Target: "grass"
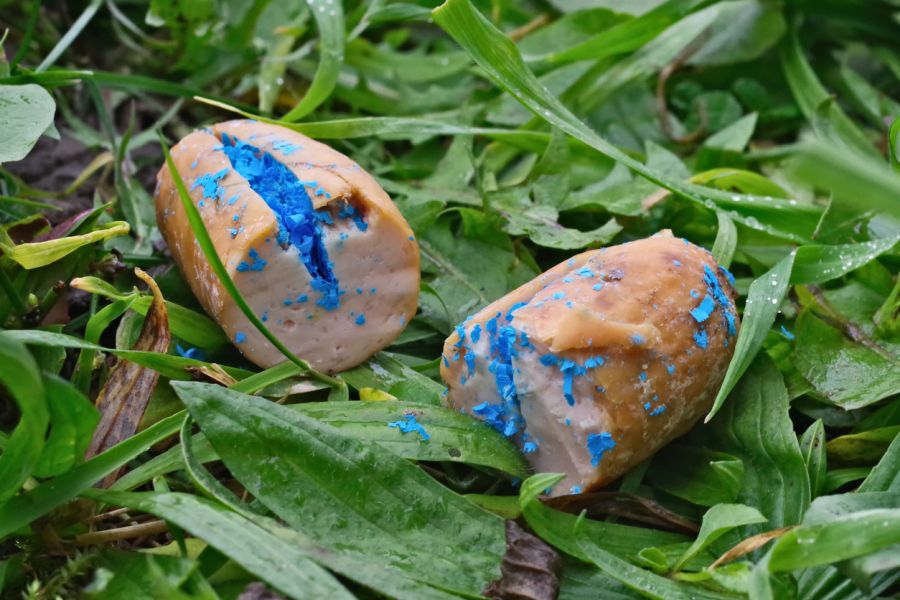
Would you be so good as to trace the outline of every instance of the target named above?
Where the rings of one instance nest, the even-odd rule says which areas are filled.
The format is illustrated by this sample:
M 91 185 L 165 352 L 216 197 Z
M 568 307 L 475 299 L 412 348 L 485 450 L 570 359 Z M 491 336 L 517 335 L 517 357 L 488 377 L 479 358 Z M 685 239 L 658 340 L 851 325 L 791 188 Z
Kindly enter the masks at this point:
M 478 598 L 518 558 L 506 552 L 504 518 L 514 518 L 563 558 L 558 582 L 543 564 L 529 565 L 532 588 L 558 590 L 559 599 L 608 598 L 798 599 L 895 597 L 900 591 L 900 249 L 900 54 L 896 4 L 887 0 L 776 3 L 759 0 L 621 2 L 497 1 L 248 3 L 94 0 L 66 3 L 35 0 L 5 7 L 5 61 L 0 61 L 0 121 L 5 140 L 0 168 L 0 598 L 236 598 L 259 583 L 288 598 Z M 742 323 L 734 355 L 712 411 L 689 432 L 600 492 L 565 501 L 541 499 L 560 476 L 528 472 L 522 456 L 501 434 L 442 405 L 438 365 L 443 341 L 464 317 L 577 252 L 646 237 L 664 228 L 710 250 L 736 277 Z M 328 376 L 292 354 L 251 310 L 219 258 L 180 176 L 175 181 L 195 237 L 224 288 L 254 326 L 285 355 L 285 362 L 264 371 L 245 360 L 201 308 L 161 242 L 152 200 L 156 171 L 171 160 L 167 148 L 191 130 L 237 115 L 279 124 L 326 142 L 356 160 L 390 192 L 422 248 L 422 287 L 417 315 L 396 343 L 352 370 Z M 126 440 L 87 457 L 114 360 L 128 360 L 160 376 Z M 164 298 L 172 341 L 168 352 L 145 351 L 144 318 L 155 310 L 134 271 L 148 269 Z M 430 439 L 388 426 L 413 409 Z

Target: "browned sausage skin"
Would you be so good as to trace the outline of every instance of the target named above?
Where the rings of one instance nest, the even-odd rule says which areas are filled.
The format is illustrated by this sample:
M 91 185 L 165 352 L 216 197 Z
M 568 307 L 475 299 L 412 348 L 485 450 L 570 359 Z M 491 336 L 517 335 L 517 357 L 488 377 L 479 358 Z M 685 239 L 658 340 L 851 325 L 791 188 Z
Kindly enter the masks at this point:
M 288 129 L 249 120 L 224 122 L 188 135 L 173 148 L 172 155 L 211 236 L 215 249 L 251 308 L 290 349 L 318 369 L 334 372 L 353 367 L 393 341 L 416 312 L 419 283 L 419 251 L 412 231 L 385 191 L 351 159 L 327 146 Z M 167 167 L 159 172 L 155 197 L 159 227 L 175 260 L 201 304 L 216 319 L 246 358 L 267 368 L 285 359 L 248 321 L 213 274 L 193 236 Z
M 710 407 L 732 356 L 739 323 L 730 273 L 718 266 L 709 252 L 665 231 L 652 237 L 575 256 L 481 310 L 458 327 L 445 343 L 441 371 L 448 388 L 446 404 L 484 420 L 519 444 L 536 471 L 566 473 L 566 478 L 552 490 L 555 495 L 576 493 L 607 484 L 694 425 Z

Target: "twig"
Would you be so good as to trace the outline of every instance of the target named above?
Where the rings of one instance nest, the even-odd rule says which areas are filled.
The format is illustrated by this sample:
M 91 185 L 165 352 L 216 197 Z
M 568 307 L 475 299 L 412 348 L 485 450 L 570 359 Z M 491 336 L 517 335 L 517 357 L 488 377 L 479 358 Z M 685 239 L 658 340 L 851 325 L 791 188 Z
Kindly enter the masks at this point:
M 807 288 L 820 306 L 827 314 L 821 315 L 824 320 L 842 332 L 845 337 L 869 349 L 892 362 L 898 362 L 898 359 L 878 344 L 860 327 L 836 311 L 824 295 L 820 287 L 808 284 Z
M 550 21 L 550 16 L 546 13 L 541 13 L 524 25 L 510 32 L 507 36 L 513 41 L 518 41 L 527 35 L 549 23 Z
M 166 532 L 169 530 L 167 523 L 162 520 L 155 520 L 145 523 L 101 531 L 87 533 L 76 536 L 75 541 L 77 545 L 86 545 L 99 544 L 132 539 L 149 535 L 153 535 Z
M 661 127 L 667 137 L 677 143 L 687 144 L 695 141 L 703 135 L 708 125 L 708 115 L 703 104 L 698 105 L 700 123 L 694 131 L 682 136 L 674 135 L 671 125 L 671 118 L 666 99 L 666 87 L 668 80 L 706 41 L 708 29 L 700 34 L 689 44 L 668 64 L 660 72 L 656 89 L 656 105 Z

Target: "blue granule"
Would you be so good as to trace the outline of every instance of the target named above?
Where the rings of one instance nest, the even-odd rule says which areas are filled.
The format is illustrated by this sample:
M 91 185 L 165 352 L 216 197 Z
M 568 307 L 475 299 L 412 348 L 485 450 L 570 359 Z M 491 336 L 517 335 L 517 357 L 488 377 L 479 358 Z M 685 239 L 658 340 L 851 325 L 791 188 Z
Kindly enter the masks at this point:
M 365 324 L 366 323 L 366 319 L 365 315 L 361 313 L 356 317 L 355 322 L 357 325 L 361 326 Z
M 577 485 L 573 485 L 570 489 L 570 493 L 574 495 L 575 494 L 579 494 L 583 491 L 582 490 L 581 486 Z
M 450 363 L 447 358 L 446 356 L 442 355 L 442 359 L 444 366 L 448 368 L 450 367 Z
M 734 306 L 731 300 L 721 287 L 715 272 L 708 265 L 704 265 L 704 280 L 707 286 L 708 292 L 712 294 L 716 301 L 723 311 L 723 317 L 726 323 L 729 335 L 735 335 L 736 331 Z
M 310 285 L 321 295 L 317 303 L 328 311 L 338 308 L 342 292 L 329 260 L 319 219 L 303 184 L 292 171 L 270 154 L 240 140 L 222 133 L 223 149 L 234 168 L 273 211 L 279 225 L 278 244 L 285 244 L 289 242 L 298 249 L 301 262 L 306 268 L 312 280 Z
M 202 200 L 201 199 L 198 203 L 198 206 L 201 208 L 205 206 L 205 202 Z
M 202 350 L 195 347 L 189 347 L 185 349 L 180 344 L 176 344 L 176 351 L 178 355 L 186 358 L 198 360 L 205 360 L 205 356 Z
M 235 222 L 236 222 L 240 220 L 240 216 L 239 214 L 235 214 L 234 216 L 233 214 L 232 221 Z
M 652 404 L 648 401 L 649 402 L 644 402 L 643 406 L 645 410 L 645 411 L 649 411 L 651 408 Z
M 582 366 L 571 360 L 567 359 L 563 359 L 560 364 L 559 367 L 563 375 L 563 395 L 570 407 L 575 405 L 575 399 L 573 393 L 574 377 L 584 375 L 587 371 L 586 367 Z
M 735 281 L 734 275 L 726 268 L 725 267 L 720 265 L 719 268 L 721 271 L 726 277 L 731 285 L 734 285 Z
M 466 337 L 465 324 L 458 324 L 455 328 L 458 337 L 458 341 L 453 346 L 457 348 L 462 348 L 464 345 Z
M 562 281 L 565 283 L 571 283 L 574 281 L 572 277 L 567 277 L 564 277 Z
M 295 301 L 298 303 L 304 303 L 308 301 L 308 295 L 306 294 L 302 294 L 298 295 Z
M 700 297 L 699 292 L 698 293 L 695 289 L 691 289 L 690 292 L 690 296 L 695 299 Z
M 356 291 L 358 295 L 362 295 L 363 293 L 363 289 L 361 288 L 357 288 Z
M 697 346 L 703 349 L 706 349 L 708 345 L 708 338 L 707 333 L 704 329 L 700 329 L 700 330 L 694 333 L 693 338 Z
M 423 441 L 428 441 L 430 437 L 423 425 L 417 422 L 415 414 L 405 414 L 403 419 L 387 423 L 388 427 L 399 429 L 403 434 L 413 432 L 418 433 Z
M 534 441 L 529 441 L 524 444 L 522 449 L 523 453 L 528 454 L 536 452 L 538 450 L 538 446 Z
M 406 318 L 405 316 L 401 316 L 399 319 L 400 325 L 402 326 L 406 324 Z
M 480 324 L 476 324 L 473 328 L 470 334 L 470 339 L 473 344 L 477 344 L 480 339 L 482 329 Z
M 414 241 L 415 239 L 413 235 L 409 235 L 411 236 L 408 236 L 408 240 L 410 241 Z
M 603 289 L 603 283 L 598 283 L 594 285 L 593 284 L 592 289 L 595 291 L 599 291 Z
M 280 151 L 283 155 L 289 156 L 298 150 L 302 149 L 302 146 L 293 144 L 286 141 L 277 141 L 272 144 L 272 149 Z
M 475 369 L 476 355 L 471 349 L 468 348 L 464 357 L 468 370 L 468 375 L 470 378 L 473 374 Z
M 564 420 L 566 426 L 571 426 L 571 420 L 570 418 L 566 418 L 565 421 Z
M 190 167 L 191 169 L 195 169 L 197 166 L 199 162 L 199 156 L 198 158 L 194 158 L 196 159 L 191 163 Z
M 732 336 L 736 334 L 736 329 L 735 318 L 734 314 L 729 311 L 725 311 L 724 315 L 726 322 L 728 334 Z M 726 338 L 725 342 L 727 347 L 728 340 Z
M 591 464 L 595 467 L 599 466 L 601 459 L 605 453 L 614 449 L 616 445 L 616 443 L 608 432 L 587 434 L 587 448 L 591 457 Z
M 671 375 L 675 373 L 676 369 L 676 368 L 674 364 L 670 364 L 666 366 L 666 368 L 667 372 Z
M 224 168 L 214 174 L 208 173 L 196 178 L 190 189 L 192 191 L 198 187 L 202 187 L 203 197 L 206 199 L 218 199 L 222 193 L 222 189 L 218 183 L 228 172 L 229 168 Z
M 584 365 L 586 368 L 591 369 L 601 366 L 606 362 L 601 356 L 593 356 L 584 361 Z
M 582 267 L 581 269 L 576 272 L 576 274 L 582 277 L 587 278 L 593 278 L 594 274 L 590 268 L 586 267 Z
M 529 349 L 533 350 L 535 347 L 530 341 L 526 332 L 524 331 L 520 331 L 519 336 L 519 343 L 521 347 L 525 349 Z
M 634 333 L 631 337 L 631 341 L 636 345 L 642 345 L 646 343 L 646 338 L 640 334 L 636 333 Z
M 554 299 L 558 299 L 556 300 L 562 299 L 565 297 L 565 293 L 563 292 L 557 292 L 552 295 L 553 300 Z
M 787 340 L 792 341 L 795 339 L 795 335 L 791 332 L 783 325 L 780 326 L 780 331 L 781 333 Z
M 514 317 L 514 313 L 518 310 L 527 305 L 527 302 L 518 302 L 513 304 L 507 312 L 505 319 L 507 322 L 511 322 Z
M 604 393 L 606 392 L 606 388 L 604 386 L 600 385 L 596 386 L 595 385 L 595 390 L 600 393 Z
M 341 208 L 337 216 L 344 219 L 351 218 L 358 229 L 362 232 L 366 231 L 368 227 L 368 223 L 365 222 L 362 216 L 358 212 L 354 206 L 347 201 Z
M 377 288 L 373 287 L 370 290 L 370 294 L 375 294 L 377 292 Z
M 264 270 L 267 264 L 267 261 L 261 258 L 255 249 L 251 248 L 249 251 L 248 255 L 252 262 L 249 263 L 245 261 L 240 261 L 236 268 L 237 272 L 254 271 L 260 272 Z
M 268 311 L 264 311 L 261 316 L 261 321 L 266 322 L 269 320 Z
M 246 334 L 240 331 L 237 331 L 235 335 L 235 343 L 239 344 L 245 341 L 246 337 Z
M 239 194 L 235 194 L 225 202 L 229 206 L 234 204 L 239 198 Z
M 571 309 L 575 306 L 574 305 L 573 301 L 570 300 L 565 303 L 565 304 L 567 308 Z
M 659 416 L 660 415 L 665 412 L 666 408 L 665 404 L 660 406 L 656 407 L 654 410 L 649 413 L 651 417 Z
M 709 294 L 706 294 L 700 304 L 700 305 L 690 311 L 691 316 L 699 323 L 702 323 L 706 321 L 715 309 L 715 302 Z
M 496 430 L 502 433 L 505 428 L 505 412 L 502 404 L 493 404 L 486 402 L 477 405 L 472 408 L 472 413 L 478 416 L 486 423 Z
M 673 263 L 676 267 L 681 267 L 682 265 L 681 261 L 675 259 L 674 258 Z
M 639 377 L 640 381 L 645 382 L 647 381 L 647 375 L 646 371 L 641 371 L 639 375 Z
M 553 366 L 558 365 L 559 361 L 558 357 L 552 354 L 543 354 L 539 359 L 542 365 L 547 366 Z
M 283 303 L 285 306 L 289 306 L 293 304 L 293 299 L 289 298 L 285 298 L 283 301 Z

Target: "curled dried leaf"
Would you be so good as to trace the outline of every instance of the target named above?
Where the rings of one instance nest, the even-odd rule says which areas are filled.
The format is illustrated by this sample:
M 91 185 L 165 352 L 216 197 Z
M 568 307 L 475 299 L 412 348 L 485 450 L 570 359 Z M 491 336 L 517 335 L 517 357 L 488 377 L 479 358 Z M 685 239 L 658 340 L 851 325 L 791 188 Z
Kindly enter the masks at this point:
M 745 539 L 733 547 L 717 559 L 709 568 L 713 569 L 719 566 L 756 550 L 760 548 L 770 541 L 783 535 L 795 527 L 789 526 L 758 534 Z
M 498 600 L 556 600 L 559 590 L 559 580 L 563 563 L 555 550 L 538 537 L 528 532 L 514 520 L 506 520 L 506 551 L 501 564 L 501 579 L 492 582 L 483 593 L 486 597 Z
M 92 457 L 135 434 L 159 377 L 158 372 L 122 359 L 114 367 L 99 394 L 96 403 L 102 415 L 87 453 L 88 458 Z M 141 269 L 135 268 L 136 275 L 147 284 L 153 295 L 153 300 L 133 350 L 165 353 L 168 349 L 171 335 L 168 324 L 168 315 L 163 297 L 155 281 Z M 113 473 L 103 481 L 107 485 L 117 478 L 118 473 Z

